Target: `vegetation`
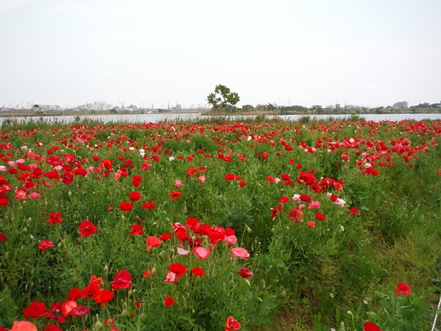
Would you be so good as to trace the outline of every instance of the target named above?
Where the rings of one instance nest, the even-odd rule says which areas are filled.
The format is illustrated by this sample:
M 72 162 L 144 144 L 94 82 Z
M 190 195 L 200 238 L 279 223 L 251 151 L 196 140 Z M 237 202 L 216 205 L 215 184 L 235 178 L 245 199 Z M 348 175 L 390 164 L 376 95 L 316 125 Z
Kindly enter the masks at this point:
M 224 117 L 197 120 L 139 124 L 93 121 L 51 124 L 41 120 L 20 124 L 12 121 L 2 123 L 0 150 L 0 326 L 16 330 L 34 325 L 41 331 L 78 330 L 287 330 L 406 331 L 431 329 L 441 289 L 441 184 L 440 121 L 367 122 L 356 115 L 351 119 L 318 120 L 305 116 L 298 123 L 262 117 L 230 121 Z
M 214 113 L 221 112 L 225 112 L 225 117 L 227 114 L 235 112 L 235 106 L 240 100 L 238 93 L 232 91 L 225 85 L 220 84 L 215 87 L 214 93 L 210 93 L 207 97 L 208 103 L 212 105 L 212 110 Z

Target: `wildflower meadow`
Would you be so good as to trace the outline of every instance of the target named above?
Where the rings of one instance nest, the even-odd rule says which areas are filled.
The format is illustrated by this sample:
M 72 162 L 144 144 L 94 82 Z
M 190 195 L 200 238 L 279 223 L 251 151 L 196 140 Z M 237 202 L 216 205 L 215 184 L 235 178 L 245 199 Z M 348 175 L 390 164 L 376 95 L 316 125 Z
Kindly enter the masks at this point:
M 259 117 L 231 121 L 227 118 L 139 124 L 78 120 L 73 123 L 5 122 L 0 129 L 0 330 L 33 331 L 87 330 L 91 331 L 170 330 L 329 330 L 342 331 L 431 330 L 441 290 L 441 121 L 366 121 L 361 118 L 318 120 L 307 118 L 294 122 Z

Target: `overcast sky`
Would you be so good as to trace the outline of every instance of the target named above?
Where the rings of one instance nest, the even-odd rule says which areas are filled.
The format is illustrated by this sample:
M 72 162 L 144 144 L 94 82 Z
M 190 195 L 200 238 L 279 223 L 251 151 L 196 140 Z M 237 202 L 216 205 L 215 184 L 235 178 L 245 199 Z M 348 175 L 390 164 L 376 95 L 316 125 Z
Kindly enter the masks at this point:
M 226 85 L 241 97 L 239 106 L 247 104 L 312 105 L 350 104 L 370 107 L 391 105 L 399 101 L 407 101 L 411 104 L 441 102 L 441 0 L 184 0 L 0 0 L 0 106 L 42 104 L 73 106 L 95 101 L 105 101 L 109 103 L 161 108 L 178 103 L 185 107 L 205 105 L 207 96 L 219 84 Z

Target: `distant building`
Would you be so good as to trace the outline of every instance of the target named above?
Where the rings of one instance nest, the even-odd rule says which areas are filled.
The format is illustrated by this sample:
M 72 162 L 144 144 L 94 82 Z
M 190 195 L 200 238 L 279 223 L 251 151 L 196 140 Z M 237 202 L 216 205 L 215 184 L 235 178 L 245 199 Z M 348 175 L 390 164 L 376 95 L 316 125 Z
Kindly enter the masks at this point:
M 401 102 L 397 102 L 394 104 L 393 105 L 394 108 L 408 108 L 408 103 L 405 101 Z
M 176 104 L 176 106 L 171 108 L 172 111 L 181 111 L 182 110 L 182 106 L 180 104 Z

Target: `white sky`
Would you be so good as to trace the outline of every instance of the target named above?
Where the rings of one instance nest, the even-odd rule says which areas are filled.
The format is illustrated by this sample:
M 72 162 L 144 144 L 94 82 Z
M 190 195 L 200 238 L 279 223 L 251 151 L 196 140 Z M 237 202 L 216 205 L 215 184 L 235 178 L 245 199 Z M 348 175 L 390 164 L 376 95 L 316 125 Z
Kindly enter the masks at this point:
M 63 106 L 74 106 L 88 102 L 104 101 L 117 106 L 121 100 L 127 105 L 163 107 L 174 106 L 177 102 L 186 107 L 206 104 L 206 97 L 219 84 L 225 84 L 240 95 L 240 106 L 245 104 L 312 105 L 349 104 L 374 107 L 391 105 L 399 101 L 407 101 L 411 104 L 441 102 L 441 0 L 160 0 L 0 0 L 0 107 L 21 104 L 57 104 Z

